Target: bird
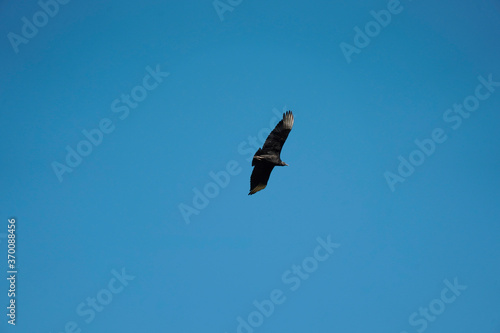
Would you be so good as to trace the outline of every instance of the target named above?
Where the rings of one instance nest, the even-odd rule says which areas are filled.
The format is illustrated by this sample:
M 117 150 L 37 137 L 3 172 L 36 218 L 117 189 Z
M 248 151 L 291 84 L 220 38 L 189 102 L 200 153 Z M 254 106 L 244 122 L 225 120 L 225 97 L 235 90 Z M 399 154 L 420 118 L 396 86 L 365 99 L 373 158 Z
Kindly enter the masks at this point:
M 283 119 L 279 121 L 279 122 L 267 138 L 262 148 L 259 148 L 253 157 L 252 162 L 253 170 L 250 179 L 250 190 L 249 195 L 252 195 L 266 187 L 271 173 L 275 166 L 289 166 L 281 160 L 280 155 L 283 146 L 294 124 L 294 117 L 292 111 L 288 111 L 283 114 Z

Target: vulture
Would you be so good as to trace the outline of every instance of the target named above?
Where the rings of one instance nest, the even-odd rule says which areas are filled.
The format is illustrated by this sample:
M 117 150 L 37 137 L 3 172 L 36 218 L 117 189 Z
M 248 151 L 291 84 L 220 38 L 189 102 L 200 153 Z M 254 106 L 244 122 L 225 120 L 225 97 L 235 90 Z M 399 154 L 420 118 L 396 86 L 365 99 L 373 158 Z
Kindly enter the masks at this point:
M 262 148 L 259 148 L 253 157 L 252 161 L 252 165 L 254 168 L 250 180 L 250 190 L 249 195 L 252 195 L 266 187 L 271 173 L 275 166 L 289 166 L 279 158 L 283 146 L 294 124 L 294 118 L 291 111 L 288 111 L 283 114 L 283 119 L 279 121 L 279 122 L 267 138 Z

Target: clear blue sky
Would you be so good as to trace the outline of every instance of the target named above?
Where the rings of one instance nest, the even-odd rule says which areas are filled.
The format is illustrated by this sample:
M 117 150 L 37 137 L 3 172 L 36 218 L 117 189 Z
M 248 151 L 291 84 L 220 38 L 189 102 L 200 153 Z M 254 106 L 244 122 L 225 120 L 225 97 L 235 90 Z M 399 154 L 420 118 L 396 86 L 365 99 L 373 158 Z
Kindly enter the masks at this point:
M 57 6 L 50 0 L 18 2 L 0 0 L 0 114 L 1 178 L 0 269 L 6 278 L 7 218 L 17 218 L 17 328 L 7 324 L 8 280 L 0 282 L 0 332 L 326 332 L 500 332 L 499 274 L 500 240 L 500 130 L 500 0 L 461 1 L 442 0 L 332 2 L 220 0 L 215 8 L 212 1 L 62 1 Z M 274 169 L 267 189 L 249 197 L 250 157 L 278 113 L 291 109 L 296 122 L 282 152 L 282 159 L 291 166 Z

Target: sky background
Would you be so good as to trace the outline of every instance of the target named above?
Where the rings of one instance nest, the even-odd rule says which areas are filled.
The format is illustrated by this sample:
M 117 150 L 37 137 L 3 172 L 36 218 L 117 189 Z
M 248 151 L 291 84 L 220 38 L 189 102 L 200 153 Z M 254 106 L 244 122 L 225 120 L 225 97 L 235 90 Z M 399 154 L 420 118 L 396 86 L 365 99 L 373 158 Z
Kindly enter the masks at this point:
M 339 44 L 354 44 L 355 27 L 364 28 L 373 18 L 369 11 L 386 9 L 389 1 L 241 1 L 219 16 L 211 1 L 70 1 L 59 8 L 27 43 L 18 45 L 17 54 L 7 34 L 21 34 L 24 16 L 30 23 L 42 7 L 35 1 L 0 1 L 0 148 L 3 156 L 0 165 L 0 239 L 2 276 L 7 276 L 7 218 L 17 218 L 17 327 L 7 325 L 7 279 L 0 281 L 0 332 L 251 332 L 500 332 L 499 274 L 500 162 L 500 86 L 455 130 L 443 118 L 445 111 L 474 93 L 480 75 L 500 82 L 500 1 L 402 0 L 400 13 L 348 62 Z M 278 120 L 275 115 L 293 109 L 295 124 L 280 157 L 291 166 L 274 170 L 267 189 L 248 197 L 251 166 L 247 159 L 255 150 L 248 142 Z M 428 139 L 435 128 L 442 128 L 447 139 L 392 192 L 383 173 L 398 173 L 399 155 L 407 159 L 417 147 L 413 141 Z M 52 164 L 66 164 L 67 147 L 74 149 L 87 138 L 81 132 L 95 130 L 104 119 L 114 129 L 75 167 L 58 179 Z M 282 275 L 314 254 L 318 238 L 328 239 L 341 245 L 293 291 Z M 123 94 L 138 92 L 149 69 L 168 73 L 126 117 L 111 106 Z M 218 188 L 196 212 L 185 219 L 179 207 L 194 207 L 195 194 L 213 181 L 209 173 L 225 171 L 229 163 L 238 166 L 226 185 Z M 282 290 L 285 300 L 257 328 L 238 328 L 238 316 L 247 320 L 256 309 L 253 302 L 267 300 L 274 289 Z M 468 287 L 431 322 L 418 313 L 420 307 L 439 306 L 443 289 L 455 280 Z M 77 309 L 89 311 L 86 299 L 99 297 L 106 303 L 94 316 L 78 314 Z M 113 277 L 124 270 L 129 278 L 124 287 Z

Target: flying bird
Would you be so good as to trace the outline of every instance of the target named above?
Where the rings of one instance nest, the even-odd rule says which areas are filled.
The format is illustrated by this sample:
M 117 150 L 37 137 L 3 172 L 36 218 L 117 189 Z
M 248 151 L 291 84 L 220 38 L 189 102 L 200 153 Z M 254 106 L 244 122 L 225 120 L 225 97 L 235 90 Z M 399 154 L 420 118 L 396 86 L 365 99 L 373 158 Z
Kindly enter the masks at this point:
M 283 118 L 269 135 L 266 140 L 262 148 L 259 148 L 253 157 L 252 164 L 254 167 L 250 180 L 250 190 L 249 195 L 252 195 L 266 187 L 271 173 L 275 166 L 289 166 L 279 158 L 283 146 L 294 124 L 294 118 L 291 111 L 288 111 L 283 114 Z

